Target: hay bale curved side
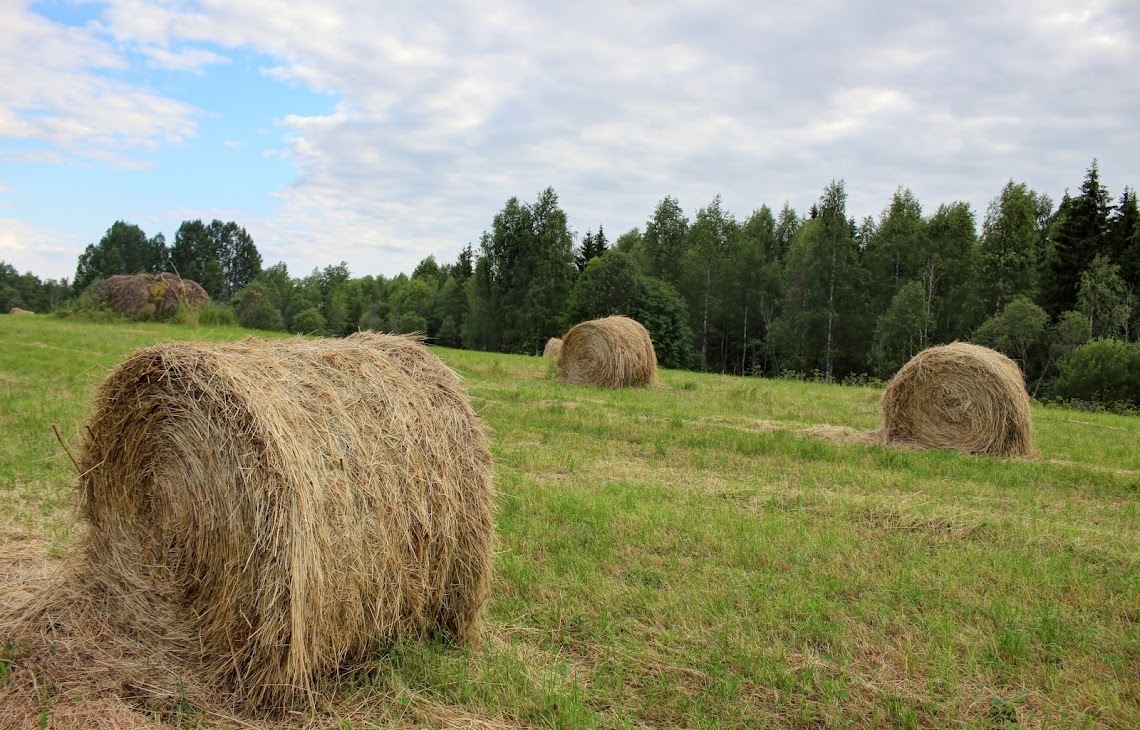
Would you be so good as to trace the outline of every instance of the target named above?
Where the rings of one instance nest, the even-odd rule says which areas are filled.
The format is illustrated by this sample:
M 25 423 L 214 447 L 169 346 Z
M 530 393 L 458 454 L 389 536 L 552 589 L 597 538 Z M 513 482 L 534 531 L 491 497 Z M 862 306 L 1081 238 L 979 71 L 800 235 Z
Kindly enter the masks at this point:
M 556 360 L 559 358 L 561 352 L 563 341 L 559 338 L 550 338 L 544 347 L 543 354 L 543 358 L 550 358 Z
M 881 401 L 884 423 L 882 435 L 886 442 L 897 442 L 932 448 L 951 448 L 969 453 L 1014 457 L 1034 455 L 1034 436 L 1030 403 L 1021 369 L 1005 355 L 979 345 L 957 342 L 949 345 L 933 347 L 921 352 L 904 365 L 890 382 Z
M 201 285 L 194 281 L 182 279 L 174 274 L 166 272 L 158 275 L 145 273 L 126 275 L 113 275 L 105 280 L 99 290 L 116 313 L 125 313 L 148 316 L 173 312 L 181 304 L 191 306 L 203 306 L 211 301 L 210 296 Z
M 378 645 L 440 629 L 464 641 L 477 634 L 490 575 L 493 541 L 491 460 L 484 426 L 470 406 L 455 374 L 413 338 L 359 332 L 344 340 L 244 340 L 228 344 L 170 343 L 139 351 L 119 366 L 99 390 L 80 466 L 81 510 L 90 525 L 84 547 L 86 569 L 130 632 L 152 641 L 232 692 L 239 703 L 251 707 L 282 705 L 310 695 L 321 678 Z
M 558 378 L 573 383 L 590 384 L 614 388 L 651 385 L 657 382 L 657 359 L 651 338 L 644 326 L 632 319 L 622 316 L 613 316 L 580 323 L 571 328 L 562 339 L 560 355 L 556 359 Z

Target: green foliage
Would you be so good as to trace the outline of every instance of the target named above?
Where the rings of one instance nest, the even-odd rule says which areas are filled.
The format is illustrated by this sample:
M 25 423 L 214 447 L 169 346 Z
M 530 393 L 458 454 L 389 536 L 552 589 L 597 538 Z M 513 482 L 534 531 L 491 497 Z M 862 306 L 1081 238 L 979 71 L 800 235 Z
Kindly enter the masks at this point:
M 632 317 L 636 306 L 641 272 L 632 257 L 622 251 L 611 250 L 601 256 L 590 259 L 569 294 L 562 328 L 567 329 L 580 322 L 618 314 Z
M 729 312 L 734 309 L 731 299 L 734 290 L 724 285 L 733 264 L 739 256 L 740 226 L 731 213 L 723 209 L 721 197 L 717 195 L 709 205 L 698 210 L 694 222 L 688 230 L 688 239 L 682 259 L 683 270 L 679 287 L 689 303 L 692 327 L 697 339 L 695 347 L 698 368 L 705 371 L 713 361 L 723 370 L 727 368 L 727 352 L 722 343 L 728 327 Z
M 434 255 L 423 258 L 410 275 L 352 277 L 344 261 L 295 280 L 282 262 L 263 270 L 249 235 L 233 223 L 184 221 L 169 254 L 182 275 L 199 281 L 220 301 L 232 295 L 237 319 L 253 326 L 295 329 L 293 318 L 313 307 L 322 315 L 321 331 L 339 337 L 360 329 L 393 331 L 415 327 L 443 346 L 536 354 L 545 341 L 576 322 L 613 313 L 631 314 L 649 327 L 663 365 L 744 374 L 818 373 L 823 381 L 846 382 L 872 372 L 886 377 L 923 345 L 974 338 L 1014 356 L 1047 393 L 1059 363 L 1090 336 L 1134 340 L 1140 333 L 1140 210 L 1134 190 L 1126 187 L 1114 211 L 1094 162 L 1077 197 L 1066 196 L 1055 214 L 1050 198 L 1011 180 L 989 204 L 979 237 L 974 211 L 963 201 L 940 205 L 928 218 L 912 191 L 900 186 L 880 214 L 857 223 L 847 215 L 845 185 L 833 181 L 803 218 L 786 201 L 777 214 L 764 204 L 738 222 L 718 195 L 689 221 L 677 199 L 668 195 L 657 204 L 644 230 L 630 229 L 609 246 L 602 225 L 586 231 L 575 251 L 571 228 L 552 188 L 529 204 L 512 197 L 495 217 L 476 250 L 467 244 L 453 263 L 439 264 Z M 136 227 L 120 222 L 80 260 L 83 273 L 125 270 L 128 261 L 165 246 L 161 234 L 148 241 Z M 28 274 L 21 276 L 0 262 L 0 311 L 13 306 L 48 312 L 66 301 L 65 283 L 43 282 Z M 1078 282 L 1071 307 L 1057 313 L 1059 278 L 1062 273 Z M 66 304 L 68 312 L 94 312 L 99 304 L 88 300 Z M 264 289 L 239 302 L 251 275 Z M 1038 304 L 1055 316 L 1042 324 Z M 682 326 L 675 318 L 680 311 L 689 317 Z
M 666 195 L 658 204 L 651 219 L 647 223 L 642 245 L 649 268 L 645 272 L 676 286 L 680 287 L 682 274 L 682 260 L 688 246 L 688 220 L 685 216 L 678 199 Z
M 466 289 L 460 278 L 453 274 L 449 276 L 435 298 L 433 313 L 433 319 L 440 323 L 435 336 L 438 343 L 448 347 L 459 347 L 462 343 L 462 329 L 468 314 L 468 302 Z
M 971 305 L 979 301 L 975 276 L 979 247 L 975 215 L 966 201 L 940 205 L 926 227 L 926 247 L 918 276 L 924 284 L 924 305 L 931 320 L 930 324 L 932 333 L 929 339 L 934 342 L 949 342 L 962 339 L 988 314 Z
M 770 330 L 784 295 L 785 283 L 783 261 L 785 252 L 780 243 L 776 221 L 770 209 L 765 205 L 754 211 L 741 228 L 736 255 L 730 266 L 736 274 L 728 281 L 733 287 L 726 324 L 733 363 L 739 356 L 741 374 L 770 372 L 773 366 Z
M 909 189 L 900 187 L 893 195 L 891 203 L 883 210 L 879 222 L 869 240 L 863 255 L 877 309 L 885 309 L 895 296 L 906 283 L 919 275 L 924 265 L 929 242 L 928 223 L 923 217 L 920 203 Z
M 572 240 L 565 215 L 552 188 L 546 188 L 532 205 L 526 205 L 512 197 L 494 220 L 492 232 L 484 233 L 480 245 L 480 256 L 472 278 L 470 319 L 464 329 L 464 342 L 476 348 L 513 352 L 539 352 L 548 338 L 561 333 L 560 320 L 574 277 Z
M 403 334 L 417 333 L 427 335 L 428 326 L 426 318 L 416 312 L 408 311 L 399 316 L 396 332 Z
M 170 264 L 181 277 L 199 282 L 214 300 L 227 300 L 232 297 L 260 274 L 262 262 L 260 254 L 248 232 L 233 221 L 225 222 L 216 219 L 207 225 L 200 220 L 184 221 L 176 232 L 174 245 L 170 248 Z
M 198 324 L 202 326 L 213 327 L 236 327 L 238 323 L 234 310 L 229 306 L 212 302 L 198 308 L 197 315 Z
M 975 333 L 974 341 L 978 343 L 999 351 L 1018 361 L 1027 375 L 1039 373 L 1039 363 L 1030 357 L 1043 342 L 1049 320 L 1048 316 L 1044 310 L 1023 296 L 1018 296 L 1011 301 L 996 315 L 985 322 Z
M 299 334 L 325 334 L 326 322 L 325 318 L 316 307 L 310 307 L 302 310 L 293 316 L 290 325 L 290 331 Z
M 989 205 L 983 224 L 979 263 L 981 302 L 988 311 L 997 314 L 1009 302 L 1019 296 L 1034 299 L 1037 291 L 1037 271 L 1041 245 L 1037 214 L 1038 206 L 1036 194 L 1023 183 L 1015 183 L 1011 180 Z
M 441 286 L 446 276 L 446 274 L 436 261 L 434 256 L 430 255 L 419 262 L 413 271 L 411 279 L 424 282 L 433 290 Z
M 846 216 L 846 192 L 842 181 L 833 181 L 824 191 L 817 209 L 818 216 L 799 229 L 788 251 L 786 265 L 786 295 L 782 312 L 773 323 L 771 334 L 781 367 L 806 372 L 819 369 L 828 381 L 847 373 L 864 370 L 861 354 L 865 355 L 872 325 L 867 316 L 865 271 L 860 265 L 853 224 Z
M 672 285 L 658 278 L 642 275 L 638 282 L 638 293 L 633 318 L 640 322 L 649 332 L 654 345 L 659 365 L 663 367 L 676 369 L 690 367 L 694 358 L 692 350 L 693 335 L 689 325 L 689 317 L 685 301 Z
M 88 245 L 79 258 L 73 284 L 76 292 L 81 292 L 97 279 L 104 279 L 114 275 L 141 273 L 160 273 L 166 270 L 170 256 L 162 233 L 148 240 L 143 230 L 136 225 L 117 220 L 107 231 L 98 243 Z
M 599 225 L 598 232 L 595 236 L 589 229 L 583 238 L 580 246 L 575 255 L 575 265 L 579 272 L 584 271 L 589 262 L 595 258 L 602 256 L 609 249 L 608 242 L 605 236 L 603 226 Z
M 280 311 L 274 303 L 270 290 L 262 281 L 254 281 L 242 289 L 235 297 L 233 301 L 233 306 L 237 321 L 244 327 L 261 330 L 282 331 L 286 329 L 284 319 Z
M 889 377 L 916 354 L 927 347 L 932 320 L 927 314 L 925 293 L 921 281 L 910 281 L 903 285 L 894 296 L 887 311 L 879 317 L 875 330 L 872 357 L 878 374 L 882 377 Z
M 1092 331 L 1087 316 L 1077 311 L 1067 311 L 1061 315 L 1051 329 L 1049 350 L 1051 360 L 1056 364 L 1062 363 L 1080 346 L 1092 339 Z
M 1062 398 L 1081 400 L 1101 404 L 1122 404 L 1140 408 L 1140 343 L 1128 343 L 1116 340 L 1097 339 L 1076 348 L 1061 366 L 1062 375 L 1056 386 L 1056 394 Z
M 177 324 L 195 328 L 200 327 L 233 327 L 237 325 L 236 317 L 232 309 L 225 305 L 219 305 L 211 302 L 205 305 L 196 307 L 179 305 L 173 314 L 166 321 L 173 324 Z
M 448 315 L 443 318 L 435 338 L 435 343 L 445 347 L 458 347 L 461 343 L 461 330 L 452 316 Z
M 0 259 L 0 313 L 8 313 L 14 306 L 38 313 L 48 313 L 53 312 L 74 294 L 65 279 L 59 281 L 51 279 L 42 281 L 30 272 L 20 274 L 13 266 Z
M 1088 318 L 1093 337 L 1122 337 L 1126 335 L 1131 317 L 1131 308 L 1126 299 L 1124 283 L 1119 275 L 1119 266 L 1110 263 L 1105 255 L 1097 255 L 1081 274 L 1077 300 L 1077 309 Z
M 1112 262 L 1112 242 L 1109 215 L 1112 205 L 1108 191 L 1100 182 L 1097 162 L 1095 158 L 1086 173 L 1079 195 L 1065 200 L 1058 212 L 1049 259 L 1048 307 L 1052 316 L 1076 306 L 1084 274 L 1097 256 L 1106 262 Z

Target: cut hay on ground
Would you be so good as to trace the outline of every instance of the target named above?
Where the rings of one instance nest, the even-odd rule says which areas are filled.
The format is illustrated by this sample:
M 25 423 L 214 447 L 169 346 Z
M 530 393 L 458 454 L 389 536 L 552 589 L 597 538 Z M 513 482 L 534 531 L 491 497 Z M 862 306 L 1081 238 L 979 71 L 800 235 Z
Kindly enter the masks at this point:
M 542 353 L 544 358 L 550 358 L 557 360 L 561 352 L 563 341 L 559 338 L 550 338 L 547 342 Z
M 88 526 L 76 560 L 59 589 L 43 591 L 20 610 L 19 631 L 55 632 L 73 616 L 72 636 L 83 627 L 101 626 L 118 646 L 134 646 L 156 666 L 138 693 L 155 699 L 206 686 L 243 711 L 281 707 L 312 699 L 323 679 L 385 644 L 439 631 L 463 641 L 476 635 L 489 582 L 493 544 L 491 462 L 486 435 L 455 375 L 415 339 L 361 332 L 344 340 L 246 340 L 224 344 L 173 342 L 138 351 L 112 373 L 98 393 L 79 465 L 81 513 Z M 185 673 L 170 677 L 161 668 L 173 667 Z
M 181 305 L 196 307 L 210 303 L 210 296 L 197 282 L 183 279 L 172 273 L 144 274 L 114 275 L 105 280 L 99 290 L 100 295 L 105 297 L 109 305 L 116 313 L 149 316 L 172 313 Z
M 1006 356 L 985 347 L 961 342 L 927 349 L 915 356 L 895 375 L 885 392 L 881 403 L 884 420 L 882 435 L 886 441 L 932 448 L 950 448 L 973 454 L 1019 457 L 1032 455 L 1034 438 L 1029 399 L 1021 369 Z
M 558 377 L 570 383 L 589 384 L 614 388 L 651 385 L 657 382 L 657 361 L 654 348 L 648 332 L 639 322 L 623 316 L 613 316 L 580 323 L 571 328 L 562 339 L 561 353 L 556 360 Z

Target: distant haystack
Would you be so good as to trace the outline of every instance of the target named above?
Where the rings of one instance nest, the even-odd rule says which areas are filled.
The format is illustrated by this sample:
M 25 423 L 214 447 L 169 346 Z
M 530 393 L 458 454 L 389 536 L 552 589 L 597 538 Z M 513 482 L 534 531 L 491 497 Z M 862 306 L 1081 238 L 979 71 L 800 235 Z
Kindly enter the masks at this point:
M 31 315 L 35 312 L 16 307 L 12 307 L 9 312 L 10 314 L 15 315 Z
M 650 334 L 639 322 L 623 316 L 612 316 L 581 323 L 570 329 L 562 339 L 561 353 L 556 360 L 558 377 L 570 383 L 590 384 L 614 388 L 653 385 L 657 379 L 657 360 Z
M 182 667 L 177 685 L 197 693 L 207 686 L 247 709 L 278 708 L 309 700 L 324 678 L 390 642 L 439 632 L 465 641 L 477 636 L 490 579 L 494 535 L 491 457 L 484 425 L 471 408 L 456 375 L 414 338 L 360 332 L 345 339 L 166 343 L 135 352 L 110 375 L 98 392 L 79 465 L 81 514 L 87 523 L 79 558 L 64 586 L 32 601 L 20 624 L 59 633 L 68 616 L 95 616 L 71 627 L 103 626 L 97 655 L 109 662 L 114 641 L 136 643 L 156 667 Z M 133 692 L 171 692 L 170 674 L 157 671 Z M 30 682 L 54 681 L 29 669 Z M 67 604 L 87 595 L 84 611 Z
M 562 339 L 558 338 L 550 338 L 545 345 L 542 357 L 557 360 L 560 355 L 562 348 Z
M 148 316 L 173 313 L 180 305 L 195 307 L 207 304 L 211 301 L 207 292 L 197 282 L 183 279 L 172 273 L 152 274 L 114 275 L 105 280 L 98 291 L 104 297 L 115 313 Z
M 958 342 L 925 350 L 909 361 L 894 377 L 885 392 L 881 403 L 884 420 L 882 435 L 886 441 L 933 448 L 946 447 L 970 453 L 1014 457 L 1033 455 L 1033 427 L 1029 400 L 1020 368 L 1005 355 L 981 346 Z

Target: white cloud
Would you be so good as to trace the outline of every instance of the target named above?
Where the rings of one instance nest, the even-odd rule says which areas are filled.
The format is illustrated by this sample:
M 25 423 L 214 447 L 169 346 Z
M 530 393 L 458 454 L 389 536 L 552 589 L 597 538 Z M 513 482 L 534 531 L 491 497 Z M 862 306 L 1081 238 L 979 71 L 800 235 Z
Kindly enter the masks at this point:
M 74 157 L 95 159 L 128 167 L 138 163 L 131 154 L 164 143 L 178 142 L 195 133 L 194 110 L 190 105 L 161 95 L 142 86 L 120 80 L 106 73 L 124 73 L 129 70 L 126 60 L 90 27 L 80 28 L 55 25 L 19 4 L 0 3 L 0 79 L 0 139 L 20 140 L 48 148 L 23 148 L 5 155 L 23 161 L 62 161 Z
M 71 277 L 75 269 L 77 252 L 74 235 L 64 229 L 31 225 L 18 219 L 0 218 L 0 259 L 12 263 L 22 273 L 32 272 L 43 278 Z
M 1140 178 L 1140 75 L 1140 10 L 1128 1 L 1087 3 L 981 0 L 902 6 L 888 2 L 850 4 L 826 0 L 791 5 L 744 2 L 657 4 L 589 2 L 547 7 L 511 0 L 488 4 L 467 0 L 424 6 L 351 2 L 212 0 L 164 3 L 112 0 L 96 27 L 64 30 L 18 8 L 0 19 L 0 47 L 56 45 L 47 68 L 0 94 L 0 135 L 42 141 L 73 154 L 122 156 L 194 135 L 196 112 L 184 103 L 127 83 L 121 48 L 132 48 L 168 68 L 222 74 L 225 49 L 251 50 L 265 59 L 265 77 L 331 95 L 331 114 L 285 114 L 262 156 L 288 156 L 297 166 L 297 179 L 275 193 L 280 207 L 271 220 L 240 222 L 257 231 L 268 261 L 281 254 L 300 271 L 346 259 L 357 273 L 406 271 L 429 252 L 445 258 L 475 239 L 509 196 L 531 199 L 545 185 L 554 185 L 576 228 L 604 225 L 614 234 L 644 222 L 661 196 L 675 194 L 690 212 L 723 192 L 726 207 L 744 216 L 759 203 L 807 208 L 831 178 L 847 178 L 853 215 L 877 214 L 898 184 L 911 186 L 928 209 L 964 196 L 979 212 L 1010 176 L 1054 194 L 1075 184 L 1094 155 L 1114 192 Z M 0 50 L 0 78 L 13 76 L 17 55 Z
M 217 53 L 197 48 L 186 48 L 173 51 L 165 48 L 157 47 L 142 47 L 142 53 L 148 58 L 151 65 L 156 67 L 179 71 L 186 71 L 201 75 L 206 66 L 229 63 L 229 59 Z

